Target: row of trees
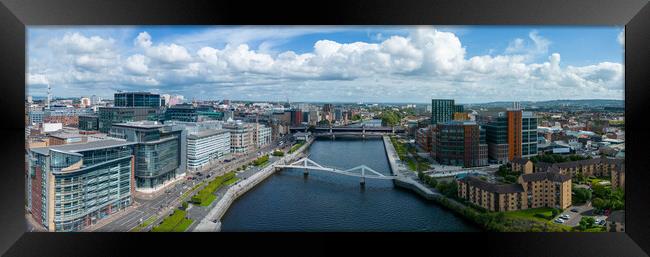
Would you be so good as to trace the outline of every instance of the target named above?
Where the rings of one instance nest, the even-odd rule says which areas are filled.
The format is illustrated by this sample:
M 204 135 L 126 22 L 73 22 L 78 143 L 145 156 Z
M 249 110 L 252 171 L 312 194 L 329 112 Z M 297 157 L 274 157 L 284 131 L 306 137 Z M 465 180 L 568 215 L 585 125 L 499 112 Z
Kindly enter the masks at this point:
M 397 111 L 391 110 L 384 110 L 379 116 L 379 117 L 382 121 L 382 123 L 388 126 L 394 126 L 399 125 L 402 118 L 401 113 Z
M 426 184 L 437 189 L 439 192 L 448 197 L 451 198 L 457 199 L 458 191 L 458 186 L 456 182 L 452 181 L 453 182 L 448 182 L 442 181 L 438 182 L 434 177 L 428 176 L 422 172 L 418 170 L 418 178 Z

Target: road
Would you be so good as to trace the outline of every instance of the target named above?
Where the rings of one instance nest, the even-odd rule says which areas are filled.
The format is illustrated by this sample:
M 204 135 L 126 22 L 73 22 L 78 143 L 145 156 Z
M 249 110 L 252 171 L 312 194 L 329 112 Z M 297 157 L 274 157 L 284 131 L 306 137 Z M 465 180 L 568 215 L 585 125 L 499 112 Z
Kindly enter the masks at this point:
M 156 224 L 163 218 L 161 215 L 169 213 L 181 203 L 179 197 L 190 189 L 195 185 L 209 179 L 208 174 L 212 177 L 219 176 L 237 168 L 252 161 L 262 154 L 269 153 L 279 147 L 279 142 L 284 140 L 285 144 L 280 148 L 286 151 L 292 144 L 290 134 L 278 139 L 267 146 L 245 155 L 235 156 L 231 156 L 232 161 L 228 162 L 221 161 L 216 164 L 216 167 L 208 172 L 203 172 L 200 177 L 196 174 L 189 174 L 186 179 L 179 180 L 159 190 L 156 193 L 144 195 L 137 192 L 132 206 L 109 217 L 95 225 L 86 229 L 85 231 L 124 232 L 132 230 L 132 229 L 153 216 L 159 217 L 149 227 Z M 256 167 L 250 167 L 243 173 L 238 173 L 237 177 L 244 179 L 256 172 Z M 187 212 L 199 215 L 201 212 L 199 207 L 194 207 Z M 188 196 L 198 191 L 203 187 L 199 187 Z M 271 156 L 270 161 L 274 160 L 278 157 Z

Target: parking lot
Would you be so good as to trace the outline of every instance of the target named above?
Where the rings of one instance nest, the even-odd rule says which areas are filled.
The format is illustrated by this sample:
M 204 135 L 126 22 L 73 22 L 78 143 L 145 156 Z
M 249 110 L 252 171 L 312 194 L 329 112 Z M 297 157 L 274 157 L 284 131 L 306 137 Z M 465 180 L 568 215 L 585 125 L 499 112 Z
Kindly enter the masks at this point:
M 603 215 L 598 215 L 594 213 L 594 210 L 590 203 L 585 204 L 577 206 L 572 206 L 561 213 L 556 217 L 556 219 L 564 215 L 568 215 L 570 219 L 564 219 L 563 225 L 572 226 L 577 226 L 582 218 L 583 217 L 592 217 L 597 220 L 605 220 L 607 217 Z

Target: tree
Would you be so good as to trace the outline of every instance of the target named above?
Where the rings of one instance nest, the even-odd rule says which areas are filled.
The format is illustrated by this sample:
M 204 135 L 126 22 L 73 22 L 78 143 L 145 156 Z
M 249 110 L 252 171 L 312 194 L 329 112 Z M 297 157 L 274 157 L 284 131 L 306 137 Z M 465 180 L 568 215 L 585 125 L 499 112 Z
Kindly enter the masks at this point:
M 597 197 L 592 199 L 592 205 L 595 209 L 602 210 L 606 209 L 608 205 L 607 201 L 606 201 L 601 198 L 600 198 Z
M 592 194 L 590 190 L 582 188 L 573 188 L 574 195 L 572 199 L 573 199 L 575 204 L 581 204 L 591 200 L 592 196 Z
M 596 185 L 592 185 L 593 195 L 597 197 L 605 199 L 609 198 L 609 197 L 611 193 L 611 188 L 603 185 L 595 184 Z
M 579 223 L 579 226 L 581 230 L 585 230 L 593 227 L 595 223 L 595 219 L 592 217 L 582 217 L 582 218 Z

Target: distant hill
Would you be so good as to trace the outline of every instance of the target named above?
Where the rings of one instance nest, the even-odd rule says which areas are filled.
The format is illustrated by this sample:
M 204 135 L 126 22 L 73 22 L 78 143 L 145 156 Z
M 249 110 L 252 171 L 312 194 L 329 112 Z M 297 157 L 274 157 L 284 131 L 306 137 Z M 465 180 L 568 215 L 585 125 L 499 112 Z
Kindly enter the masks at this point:
M 537 108 L 556 107 L 560 106 L 585 107 L 615 107 L 624 108 L 624 100 L 593 99 L 585 99 L 583 100 L 560 100 L 538 101 L 523 101 L 519 102 L 523 108 Z M 501 102 L 493 102 L 477 104 L 468 104 L 465 106 L 470 106 L 494 108 L 507 108 L 512 107 L 512 102 L 507 102 L 503 101 Z

